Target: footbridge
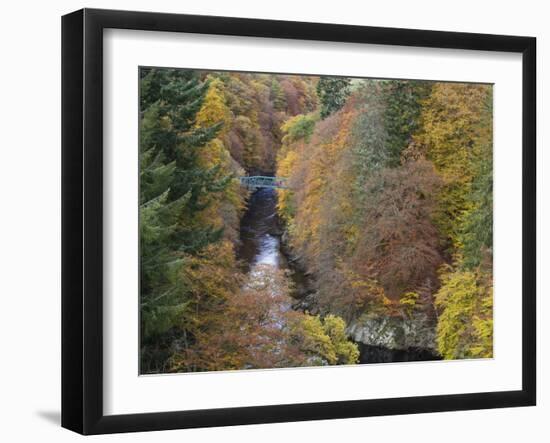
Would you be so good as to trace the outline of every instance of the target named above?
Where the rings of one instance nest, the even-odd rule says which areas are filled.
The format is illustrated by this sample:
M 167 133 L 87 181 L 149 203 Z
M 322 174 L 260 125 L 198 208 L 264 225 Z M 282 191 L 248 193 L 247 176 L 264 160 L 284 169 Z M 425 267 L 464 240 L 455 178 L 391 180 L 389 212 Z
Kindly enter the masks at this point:
M 289 187 L 286 184 L 286 178 L 281 177 L 265 176 L 242 176 L 244 177 L 239 177 L 241 185 L 251 189 L 264 188 L 285 189 Z

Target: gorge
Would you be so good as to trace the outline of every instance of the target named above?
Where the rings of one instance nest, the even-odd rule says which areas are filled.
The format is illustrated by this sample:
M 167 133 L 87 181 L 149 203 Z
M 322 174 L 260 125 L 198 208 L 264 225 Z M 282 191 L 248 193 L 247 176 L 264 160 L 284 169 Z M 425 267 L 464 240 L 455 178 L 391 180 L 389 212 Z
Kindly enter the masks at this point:
M 491 357 L 493 352 L 492 259 L 492 86 L 484 84 L 193 70 L 149 67 L 140 69 L 140 374 L 296 367 Z
M 270 272 L 271 269 L 282 270 L 285 274 L 285 278 L 290 279 L 292 289 L 284 309 L 306 310 L 318 314 L 318 307 L 314 306 L 315 295 L 312 282 L 308 282 L 308 276 L 294 264 L 289 250 L 284 248 L 282 242 L 284 231 L 277 214 L 276 203 L 277 195 L 275 189 L 261 188 L 252 191 L 247 210 L 241 219 L 240 228 L 240 237 L 241 243 L 237 256 L 243 263 L 243 270 L 248 274 L 249 279 L 262 278 L 261 273 Z M 375 363 L 434 360 L 440 359 L 435 348 L 435 324 L 420 318 L 400 319 L 389 319 L 382 317 L 359 321 L 348 326 L 347 333 L 359 348 L 359 363 Z M 305 301 L 306 296 L 310 302 Z M 274 291 L 279 290 L 275 286 Z

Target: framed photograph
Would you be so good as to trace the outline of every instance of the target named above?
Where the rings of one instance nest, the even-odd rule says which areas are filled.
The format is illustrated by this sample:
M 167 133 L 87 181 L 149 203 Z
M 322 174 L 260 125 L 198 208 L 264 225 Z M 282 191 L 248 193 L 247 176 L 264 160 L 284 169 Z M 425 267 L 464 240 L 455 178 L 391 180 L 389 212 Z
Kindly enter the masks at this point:
M 535 78 L 536 43 L 535 38 L 236 18 L 84 9 L 62 17 L 62 426 L 83 434 L 93 434 L 536 405 L 536 283 Z

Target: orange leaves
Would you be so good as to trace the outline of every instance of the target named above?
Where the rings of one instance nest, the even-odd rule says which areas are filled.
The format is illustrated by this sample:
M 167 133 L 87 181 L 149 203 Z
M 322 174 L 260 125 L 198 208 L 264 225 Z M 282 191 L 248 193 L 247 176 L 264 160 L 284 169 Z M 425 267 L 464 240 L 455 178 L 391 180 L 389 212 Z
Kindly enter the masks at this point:
M 384 94 L 388 91 L 375 81 L 369 81 L 355 92 L 340 111 L 317 123 L 309 142 L 288 143 L 285 156 L 279 157 L 279 168 L 289 175 L 295 189 L 290 196 L 285 193 L 282 208 L 294 208 L 291 216 L 284 214 L 285 220 L 290 219 L 291 244 L 303 258 L 308 269 L 315 274 L 318 285 L 318 298 L 324 310 L 342 314 L 349 320 L 367 310 L 381 310 L 390 314 L 398 309 L 398 300 L 403 293 L 437 285 L 436 270 L 443 260 L 440 250 L 439 232 L 432 222 L 436 207 L 433 197 L 443 185 L 432 164 L 419 155 L 395 168 L 387 166 L 383 160 L 390 155 L 385 152 Z M 430 303 L 422 296 L 422 303 Z
M 203 322 L 194 334 L 195 344 L 172 357 L 172 370 L 221 370 L 251 368 L 264 368 L 287 367 L 324 364 L 351 363 L 357 359 L 357 349 L 352 343 L 348 342 L 344 332 L 345 323 L 340 319 L 333 317 L 324 325 L 320 318 L 292 310 L 290 304 L 288 280 L 283 272 L 269 265 L 258 265 L 253 268 L 250 275 L 239 289 L 228 295 L 220 309 L 203 316 Z
M 346 109 L 318 123 L 309 143 L 298 142 L 289 145 L 288 149 L 292 152 L 293 166 L 290 177 L 294 190 L 292 207 L 299 208 L 293 221 L 294 228 L 292 242 L 298 249 L 305 251 L 312 263 L 319 255 L 321 250 L 320 239 L 320 231 L 324 222 L 324 198 L 335 183 L 335 172 L 342 160 L 341 156 L 345 151 L 350 126 L 353 119 L 352 111 Z

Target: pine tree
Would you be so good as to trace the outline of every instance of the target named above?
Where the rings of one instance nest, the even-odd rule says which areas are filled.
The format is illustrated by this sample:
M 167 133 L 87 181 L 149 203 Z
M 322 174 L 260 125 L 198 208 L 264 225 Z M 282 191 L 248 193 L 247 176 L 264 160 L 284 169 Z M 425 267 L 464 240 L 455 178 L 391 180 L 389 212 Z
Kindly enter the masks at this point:
M 317 85 L 317 94 L 321 103 L 321 109 L 320 114 L 323 119 L 342 108 L 346 101 L 350 93 L 350 87 L 351 81 L 349 78 L 339 77 L 329 77 L 321 76 Z
M 185 323 L 185 313 L 191 303 L 188 296 L 189 289 L 180 275 L 188 254 L 196 253 L 207 245 L 220 239 L 222 231 L 197 220 L 197 215 L 209 205 L 209 199 L 205 196 L 223 189 L 228 183 L 228 177 L 219 177 L 217 165 L 206 169 L 199 164 L 200 149 L 216 136 L 221 125 L 197 126 L 196 119 L 209 85 L 201 81 L 195 71 L 143 68 L 140 73 L 140 237 L 141 270 L 140 287 L 142 350 L 142 371 L 156 372 L 170 355 L 169 349 L 159 346 L 166 334 L 174 333 L 174 328 Z
M 386 130 L 386 145 L 389 152 L 389 166 L 394 167 L 399 166 L 401 159 L 401 153 L 409 144 L 412 140 L 413 134 L 420 128 L 421 102 L 430 94 L 432 82 L 414 81 L 403 81 L 393 80 L 383 82 L 383 86 L 385 101 L 384 118 L 384 122 Z

